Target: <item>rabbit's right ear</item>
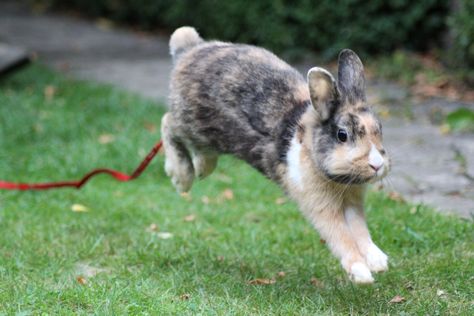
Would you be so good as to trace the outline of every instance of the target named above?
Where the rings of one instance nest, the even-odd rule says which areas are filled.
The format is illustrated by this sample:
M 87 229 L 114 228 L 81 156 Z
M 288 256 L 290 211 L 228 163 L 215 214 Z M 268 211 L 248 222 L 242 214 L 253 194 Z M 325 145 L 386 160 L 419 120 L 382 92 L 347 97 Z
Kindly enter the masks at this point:
M 334 113 L 338 104 L 339 93 L 337 87 L 334 77 L 326 70 L 318 67 L 314 67 L 309 70 L 307 76 L 311 101 L 315 110 L 319 113 L 322 120 L 328 120 Z

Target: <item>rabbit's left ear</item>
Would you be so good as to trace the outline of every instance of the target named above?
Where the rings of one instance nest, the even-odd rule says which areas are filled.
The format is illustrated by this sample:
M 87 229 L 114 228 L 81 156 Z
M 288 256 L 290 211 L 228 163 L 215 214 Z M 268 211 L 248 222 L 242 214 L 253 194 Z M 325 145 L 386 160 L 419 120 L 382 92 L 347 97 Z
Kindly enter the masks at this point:
M 323 121 L 331 117 L 337 108 L 338 104 L 338 97 L 339 95 L 336 83 L 334 78 L 327 70 L 317 67 L 309 69 L 307 76 L 310 95 L 312 104 L 315 110 L 319 113 L 320 117 Z
M 348 49 L 344 49 L 339 53 L 338 70 L 338 86 L 343 98 L 347 100 L 350 103 L 354 104 L 360 101 L 366 101 L 365 90 L 365 83 L 364 68 L 360 59 L 356 53 Z

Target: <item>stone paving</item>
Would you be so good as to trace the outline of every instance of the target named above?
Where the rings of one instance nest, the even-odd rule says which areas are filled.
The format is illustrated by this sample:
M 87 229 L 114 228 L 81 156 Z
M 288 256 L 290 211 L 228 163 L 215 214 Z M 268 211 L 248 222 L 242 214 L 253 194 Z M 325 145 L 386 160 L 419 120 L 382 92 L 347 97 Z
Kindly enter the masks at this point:
M 172 66 L 168 51 L 168 38 L 140 34 L 125 30 L 106 27 L 102 24 L 76 18 L 47 14 L 34 14 L 14 2 L 0 2 L 0 40 L 16 46 L 22 46 L 37 54 L 39 61 L 75 77 L 112 84 L 148 97 L 166 102 L 169 75 Z M 474 134 L 459 135 L 443 134 L 438 126 L 432 124 L 430 117 L 434 110 L 447 112 L 462 106 L 474 109 L 474 104 L 449 101 L 439 98 L 417 101 L 403 88 L 395 84 L 380 82 L 369 82 L 368 93 L 372 103 L 381 105 L 380 109 L 384 112 L 390 111 L 391 115 L 384 115 L 384 133 L 386 146 L 393 159 L 393 170 L 385 182 L 385 190 L 399 192 L 403 198 L 411 202 L 428 204 L 440 211 L 472 219 L 474 215 Z M 303 73 L 312 65 L 296 65 Z

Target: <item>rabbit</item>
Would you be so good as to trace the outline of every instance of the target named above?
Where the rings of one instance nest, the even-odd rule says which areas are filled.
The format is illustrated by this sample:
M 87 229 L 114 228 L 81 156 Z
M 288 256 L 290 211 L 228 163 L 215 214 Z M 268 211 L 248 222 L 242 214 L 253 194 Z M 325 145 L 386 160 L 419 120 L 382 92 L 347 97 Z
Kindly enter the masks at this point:
M 174 64 L 170 81 L 169 109 L 162 119 L 161 129 L 165 154 L 165 171 L 178 191 L 185 192 L 189 190 L 195 178 L 203 179 L 214 171 L 219 154 L 230 154 L 248 163 L 277 184 L 295 201 L 305 216 L 313 225 L 354 283 L 374 283 L 372 272 L 379 272 L 388 270 L 388 256 L 372 241 L 364 215 L 364 195 L 367 183 L 382 179 L 390 169 L 390 160 L 382 144 L 382 126 L 366 101 L 364 69 L 360 58 L 350 49 L 342 50 L 338 58 L 338 81 L 327 70 L 316 67 L 309 69 L 306 81 L 300 73 L 269 51 L 255 46 L 214 41 L 204 41 L 193 27 L 181 27 L 172 34 L 169 45 Z

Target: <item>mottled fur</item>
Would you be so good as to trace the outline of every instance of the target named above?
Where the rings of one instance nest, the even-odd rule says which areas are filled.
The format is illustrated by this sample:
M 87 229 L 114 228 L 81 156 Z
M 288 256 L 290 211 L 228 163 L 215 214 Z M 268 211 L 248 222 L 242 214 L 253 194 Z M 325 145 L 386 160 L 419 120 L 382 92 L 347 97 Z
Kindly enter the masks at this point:
M 363 66 L 356 54 L 349 50 L 342 51 L 339 60 L 339 76 L 337 82 L 328 71 L 316 67 L 309 71 L 307 81 L 294 69 L 271 53 L 261 48 L 248 45 L 203 41 L 192 27 L 184 27 L 175 31 L 170 40 L 170 48 L 175 64 L 171 77 L 170 92 L 170 109 L 161 122 L 166 156 L 165 168 L 179 192 L 189 190 L 195 177 L 202 178 L 213 172 L 219 154 L 231 154 L 247 162 L 269 178 L 277 182 L 299 205 L 303 212 L 318 230 L 354 281 L 365 284 L 373 281 L 370 271 L 387 270 L 387 258 L 371 240 L 363 214 L 363 199 L 366 183 L 384 176 L 389 168 L 389 161 L 382 147 L 381 125 L 366 103 Z M 348 136 L 340 140 L 341 129 Z

